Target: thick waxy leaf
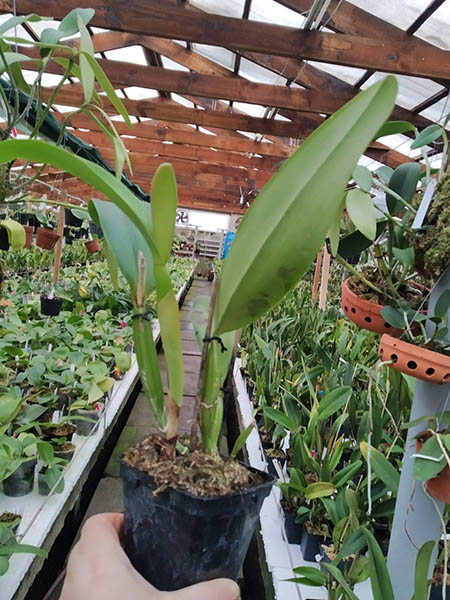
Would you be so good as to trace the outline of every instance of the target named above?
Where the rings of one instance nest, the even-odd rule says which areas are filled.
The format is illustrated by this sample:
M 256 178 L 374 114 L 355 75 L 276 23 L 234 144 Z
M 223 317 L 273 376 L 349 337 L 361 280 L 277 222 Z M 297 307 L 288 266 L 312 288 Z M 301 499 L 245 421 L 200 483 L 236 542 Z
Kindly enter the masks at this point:
M 413 162 L 409 162 L 403 164 L 396 168 L 389 181 L 388 187 L 395 192 L 410 204 L 415 193 L 420 174 L 420 164 Z M 392 215 L 396 215 L 405 208 L 401 202 L 390 194 L 386 193 L 386 201 L 389 212 Z
M 446 289 L 440 296 L 436 302 L 434 310 L 434 315 L 443 318 L 445 317 L 450 307 L 450 289 Z
M 320 587 L 325 585 L 327 581 L 327 575 L 322 572 L 318 569 L 314 567 L 298 567 L 292 570 L 301 577 L 299 577 L 288 579 L 287 581 L 298 583 L 309 586 L 314 586 Z
M 342 407 L 343 407 L 353 392 L 350 386 L 342 386 L 326 394 L 320 401 L 318 409 L 318 420 L 325 420 L 334 414 Z
M 336 220 L 345 188 L 358 159 L 392 109 L 397 91 L 397 83 L 393 77 L 388 77 L 357 96 L 319 127 L 281 167 L 279 171 L 264 188 L 243 219 L 223 267 L 216 305 L 214 335 L 237 329 L 251 322 L 279 302 L 286 293 L 291 290 L 313 261 L 332 223 Z
M 372 470 L 375 474 L 395 495 L 397 494 L 400 476 L 399 473 L 391 463 L 387 460 L 385 456 L 376 449 L 371 446 L 370 453 L 370 462 Z M 367 442 L 361 442 L 360 447 L 361 453 L 366 461 L 368 461 L 368 446 Z
M 331 564 L 325 562 L 321 564 L 333 577 L 337 581 L 344 592 L 343 597 L 347 598 L 351 600 L 358 600 L 358 598 L 351 589 L 349 585 L 345 579 L 341 571 L 335 566 Z
M 63 34 L 63 37 L 71 36 L 79 32 L 79 19 L 81 19 L 82 24 L 87 25 L 93 17 L 95 13 L 95 10 L 91 8 L 76 8 L 67 14 L 63 19 L 60 24 L 58 28 Z
M 442 127 L 436 124 L 434 124 L 427 127 L 419 133 L 415 140 L 411 145 L 411 149 L 416 149 L 433 142 L 442 136 Z
M 358 230 L 367 238 L 371 240 L 375 240 L 376 234 L 376 216 L 374 206 L 371 199 L 370 194 L 359 189 L 353 189 L 348 192 L 346 198 L 346 207 L 350 218 Z
M 374 139 L 377 139 L 384 136 L 397 134 L 404 133 L 410 131 L 414 131 L 415 127 L 412 123 L 404 121 L 387 121 L 380 129 L 377 133 Z
M 393 249 L 393 253 L 396 258 L 405 265 L 412 267 L 415 261 L 415 257 L 414 248 L 412 247 L 402 249 L 394 247 Z
M 435 542 L 431 540 L 423 544 L 418 553 L 416 558 L 414 582 L 414 595 L 412 600 L 428 600 L 428 595 L 429 585 L 428 576 L 431 556 L 433 551 Z
M 371 532 L 362 526 L 362 530 L 366 538 L 369 550 L 369 569 L 371 586 L 374 600 L 395 600 L 392 585 L 386 564 L 385 558 L 375 538 Z
M 19 553 L 33 554 L 43 558 L 47 558 L 48 554 L 45 550 L 38 548 L 34 546 L 23 544 L 5 544 L 0 546 L 0 556 L 8 556 Z
M 157 255 L 158 251 L 154 243 L 151 230 L 148 226 L 149 221 L 148 214 L 148 205 L 142 207 L 143 202 L 137 202 L 133 193 L 115 177 L 98 165 L 77 156 L 52 144 L 43 141 L 26 139 L 28 140 L 8 140 L 0 143 L 0 162 L 7 162 L 14 159 L 21 158 L 33 161 L 43 162 L 62 169 L 84 181 L 105 195 L 124 212 L 127 217 L 135 224 L 143 236 L 153 254 Z
M 385 183 L 387 184 L 389 181 L 394 171 L 391 167 L 385 166 L 383 166 L 378 168 L 375 172 L 380 179 Z
M 445 457 L 435 435 L 428 439 L 420 450 L 419 455 L 414 459 L 413 472 L 413 477 L 418 481 L 426 481 L 437 476 L 440 472 L 447 464 Z
M 145 292 L 147 296 L 155 289 L 155 284 L 152 253 L 151 253 L 145 240 L 134 224 L 128 219 L 124 219 L 122 211 L 113 203 L 101 200 L 93 199 L 89 201 L 89 211 L 92 218 L 102 229 L 109 248 L 115 260 L 131 288 L 133 296 L 135 299 L 138 281 L 138 252 L 142 252 L 146 261 L 146 279 Z M 147 225 L 151 229 L 151 216 L 146 203 Z M 135 199 L 135 203 L 143 202 Z
M 392 326 L 399 329 L 405 329 L 405 322 L 404 317 L 402 312 L 395 308 L 391 306 L 384 306 L 381 312 L 382 317 Z
M 335 486 L 331 483 L 327 482 L 321 482 L 319 481 L 308 485 L 305 490 L 305 497 L 310 500 L 317 498 L 326 497 L 332 495 L 336 490 Z
M 33 60 L 33 59 L 24 55 L 19 53 L 9 52 L 3 52 L 3 58 L 0 58 L 0 73 L 2 73 L 6 70 L 7 66 L 10 66 L 16 63 L 20 63 Z
M 358 231 L 355 231 L 340 240 L 337 253 L 345 259 L 359 254 L 363 251 L 371 246 L 373 242 Z M 379 237 L 386 227 L 387 221 L 378 221 L 376 229 L 376 239 Z
M 365 192 L 369 192 L 371 188 L 373 183 L 373 179 L 371 171 L 368 168 L 361 165 L 357 165 L 353 171 L 352 176 L 356 184 Z
M 1 36 L 8 31 L 20 25 L 25 22 L 37 22 L 43 20 L 48 20 L 44 17 L 41 17 L 36 14 L 31 14 L 24 16 L 19 16 L 11 17 L 4 22 L 0 26 L 0 36 Z
M 264 407 L 264 415 L 275 422 L 281 425 L 290 431 L 294 431 L 296 428 L 295 422 L 290 419 L 286 414 L 279 410 L 271 407 Z
M 155 224 L 153 233 L 155 242 L 158 247 L 162 262 L 165 263 L 169 260 L 174 233 L 177 201 L 177 189 L 175 173 L 171 164 L 164 163 L 159 166 L 152 179 L 151 198 L 151 207 L 153 224 Z
M 94 90 L 94 73 L 90 65 L 85 56 L 86 53 L 94 57 L 94 49 L 92 40 L 86 27 L 83 22 L 80 14 L 78 14 L 77 22 L 80 33 L 80 48 L 81 52 L 79 57 L 81 81 L 84 93 L 85 102 L 89 103 L 92 97 Z
M 8 236 L 8 240 L 12 249 L 20 249 L 24 247 L 26 239 L 24 227 L 19 223 L 15 221 L 8 217 L 0 222 L 0 226 L 4 227 L 7 231 Z

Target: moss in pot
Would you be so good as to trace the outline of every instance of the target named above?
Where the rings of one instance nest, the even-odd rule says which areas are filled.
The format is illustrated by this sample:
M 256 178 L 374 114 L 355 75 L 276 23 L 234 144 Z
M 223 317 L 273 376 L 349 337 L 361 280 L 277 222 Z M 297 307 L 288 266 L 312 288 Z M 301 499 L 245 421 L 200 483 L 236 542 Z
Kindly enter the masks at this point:
M 315 132 L 286 162 L 260 194 L 243 220 L 226 260 L 219 280 L 215 279 L 212 298 L 199 300 L 196 309 L 196 333 L 202 355 L 198 392 L 194 408 L 194 420 L 189 442 L 177 438 L 179 414 L 183 400 L 183 365 L 178 307 L 167 267 L 173 238 L 177 198 L 175 179 L 171 165 L 162 165 L 155 174 L 151 192 L 151 206 L 141 202 L 117 179 L 103 170 L 100 178 L 96 166 L 62 150 L 66 170 L 79 173 L 111 198 L 112 203 L 94 199 L 89 202 L 90 216 L 103 230 L 108 247 L 130 285 L 134 309 L 132 320 L 134 343 L 143 389 L 152 409 L 160 433 L 126 454 L 121 466 L 125 490 L 124 547 L 132 563 L 150 581 L 164 590 L 174 590 L 189 584 L 221 576 L 236 577 L 256 524 L 262 500 L 270 491 L 273 480 L 268 474 L 258 473 L 259 483 L 252 468 L 236 466 L 235 453 L 251 432 L 253 424 L 240 437 L 230 462 L 246 486 L 235 491 L 227 482 L 218 490 L 207 490 L 204 496 L 182 489 L 182 482 L 198 472 L 199 463 L 218 479 L 225 463 L 217 451 L 223 412 L 222 385 L 229 367 L 233 349 L 239 338 L 238 331 L 277 304 L 305 273 L 323 244 L 326 234 L 342 212 L 342 197 L 356 162 L 389 114 L 394 104 L 397 86 L 395 78 L 388 77 L 357 96 Z M 158 358 L 153 339 L 151 318 L 145 307 L 146 300 L 154 290 L 157 296 L 157 312 L 168 375 L 168 394 L 164 394 Z M 171 556 L 183 539 L 188 567 L 182 572 L 174 568 Z M 9 150 L 18 156 L 25 150 L 19 139 L 2 143 L 4 161 Z M 26 153 L 44 152 L 46 143 L 27 140 Z M 187 516 L 198 519 L 198 525 L 191 538 L 186 531 Z M 147 517 L 144 525 L 132 504 L 136 501 L 145 507 Z M 168 463 L 173 467 L 167 471 L 179 477 L 159 480 Z M 205 542 L 201 549 L 193 547 L 200 531 Z M 184 461 L 179 471 L 173 468 L 179 459 Z M 141 468 L 150 462 L 152 475 Z M 137 454 L 134 467 L 128 460 Z M 239 519 L 239 531 L 231 525 Z M 240 556 L 233 560 L 237 548 Z M 166 548 L 167 538 L 173 542 Z M 232 562 L 223 562 L 225 555 Z

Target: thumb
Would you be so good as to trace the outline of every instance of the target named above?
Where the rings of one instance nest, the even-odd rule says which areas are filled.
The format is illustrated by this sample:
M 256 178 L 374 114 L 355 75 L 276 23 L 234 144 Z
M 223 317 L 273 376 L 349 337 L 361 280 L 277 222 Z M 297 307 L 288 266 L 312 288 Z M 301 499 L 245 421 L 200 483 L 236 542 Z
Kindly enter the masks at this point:
M 240 600 L 240 590 L 238 585 L 233 581 L 229 579 L 216 579 L 210 581 L 199 583 L 184 589 L 169 593 L 167 593 L 167 600 Z

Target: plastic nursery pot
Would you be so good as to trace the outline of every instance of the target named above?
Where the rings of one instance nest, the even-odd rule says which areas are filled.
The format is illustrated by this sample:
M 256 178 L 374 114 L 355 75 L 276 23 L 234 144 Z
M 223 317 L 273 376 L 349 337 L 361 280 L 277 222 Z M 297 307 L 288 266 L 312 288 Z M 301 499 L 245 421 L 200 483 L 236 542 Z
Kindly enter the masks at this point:
M 100 418 L 102 411 L 97 411 L 96 409 L 88 410 L 84 409 L 80 409 L 74 412 L 76 416 L 82 417 L 90 419 L 89 421 L 80 420 L 76 419 L 76 429 L 77 435 L 82 436 L 89 436 L 91 432 L 95 427 L 97 422 Z
M 6 496 L 13 497 L 20 497 L 29 494 L 33 490 L 34 482 L 34 476 L 36 461 L 35 457 L 22 463 L 15 472 L 3 481 L 3 491 Z
M 321 535 L 309 533 L 305 525 L 303 525 L 302 528 L 301 540 L 300 544 L 302 553 L 304 560 L 312 562 L 316 562 L 316 557 L 320 552 L 320 548 L 321 544 L 325 543 L 325 537 Z
M 284 522 L 286 537 L 288 543 L 293 544 L 300 544 L 302 535 L 303 527 L 295 522 L 296 514 L 285 513 L 285 524 Z
M 439 384 L 450 383 L 450 357 L 394 338 L 384 333 L 380 342 L 379 354 L 383 361 L 391 361 L 390 366 L 396 370 L 425 381 Z
M 98 239 L 94 239 L 85 242 L 85 245 L 89 253 L 93 253 L 98 252 L 101 250 L 100 244 Z
M 435 478 L 430 479 L 425 482 L 426 489 L 429 495 L 446 504 L 450 504 L 450 468 L 447 464 Z M 416 452 L 419 453 L 424 443 L 431 437 L 432 433 L 428 431 L 424 431 L 417 436 L 416 443 Z
M 27 250 L 31 245 L 33 240 L 33 236 L 34 230 L 32 226 L 25 225 L 24 227 L 26 236 L 25 246 L 24 246 Z
M 73 435 L 76 429 L 75 426 L 66 422 L 61 425 L 57 427 L 47 427 L 43 426 L 42 429 L 43 434 L 42 438 L 46 441 L 50 441 L 55 438 L 65 438 L 68 442 L 71 441 Z
M 36 241 L 36 245 L 41 248 L 49 250 L 53 248 L 60 238 L 60 235 L 56 233 L 51 229 L 39 227 L 37 230 Z
M 0 250 L 8 250 L 10 246 L 7 230 L 4 227 L 0 227 Z
M 71 443 L 70 441 L 59 446 L 54 447 L 54 456 L 58 458 L 67 460 L 69 462 L 71 461 L 75 452 L 76 448 L 75 444 Z
M 430 591 L 429 600 L 442 600 L 442 584 L 432 584 L 430 588 Z M 450 586 L 448 585 L 446 586 L 445 597 L 446 599 L 450 599 Z
M 373 533 L 381 549 L 384 556 L 387 556 L 388 552 L 390 537 L 390 533 L 388 524 L 376 521 L 372 523 Z
M 373 331 L 380 334 L 387 333 L 395 337 L 399 336 L 403 330 L 392 327 L 381 315 L 382 305 L 361 298 L 350 289 L 349 282 L 352 278 L 347 278 L 344 282 L 342 289 L 341 306 L 348 319 L 356 324 L 360 327 L 367 330 Z
M 224 577 L 236 580 L 253 534 L 264 498 L 269 494 L 275 479 L 270 475 L 251 469 L 261 475 L 263 483 L 227 496 L 205 497 L 195 496 L 185 491 L 168 488 L 153 496 L 156 486 L 152 477 L 121 460 L 120 473 L 124 489 L 124 548 L 134 567 L 152 584 L 162 591 L 173 591 L 203 581 Z
M 38 473 L 38 491 L 39 495 L 48 496 L 50 492 L 50 489 L 46 481 L 45 474 L 44 472 L 40 471 Z
M 60 314 L 64 299 L 56 297 L 54 298 L 49 298 L 46 296 L 40 296 L 40 310 L 41 314 L 48 316 L 56 316 Z

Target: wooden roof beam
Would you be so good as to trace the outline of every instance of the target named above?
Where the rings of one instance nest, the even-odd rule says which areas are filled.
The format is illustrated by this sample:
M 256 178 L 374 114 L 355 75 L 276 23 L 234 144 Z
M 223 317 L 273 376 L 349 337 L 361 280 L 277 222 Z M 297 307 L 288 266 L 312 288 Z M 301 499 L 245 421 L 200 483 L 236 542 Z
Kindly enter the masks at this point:
M 250 21 L 206 13 L 199 13 L 161 4 L 160 0 L 147 0 L 144 4 L 139 0 L 129 0 L 125 4 L 119 0 L 111 0 L 106 7 L 103 0 L 68 0 L 62 4 L 59 0 L 16 0 L 16 10 L 18 14 L 38 13 L 60 19 L 72 8 L 81 7 L 95 8 L 95 14 L 90 25 L 115 30 L 126 31 L 130 33 L 156 36 L 227 47 L 231 49 L 273 54 L 286 57 L 307 59 L 349 66 L 423 77 L 450 79 L 450 69 L 449 52 L 433 47 L 419 47 L 409 42 L 393 40 L 388 41 L 351 35 L 325 33 Z M 0 11 L 13 12 L 13 0 L 0 0 Z

